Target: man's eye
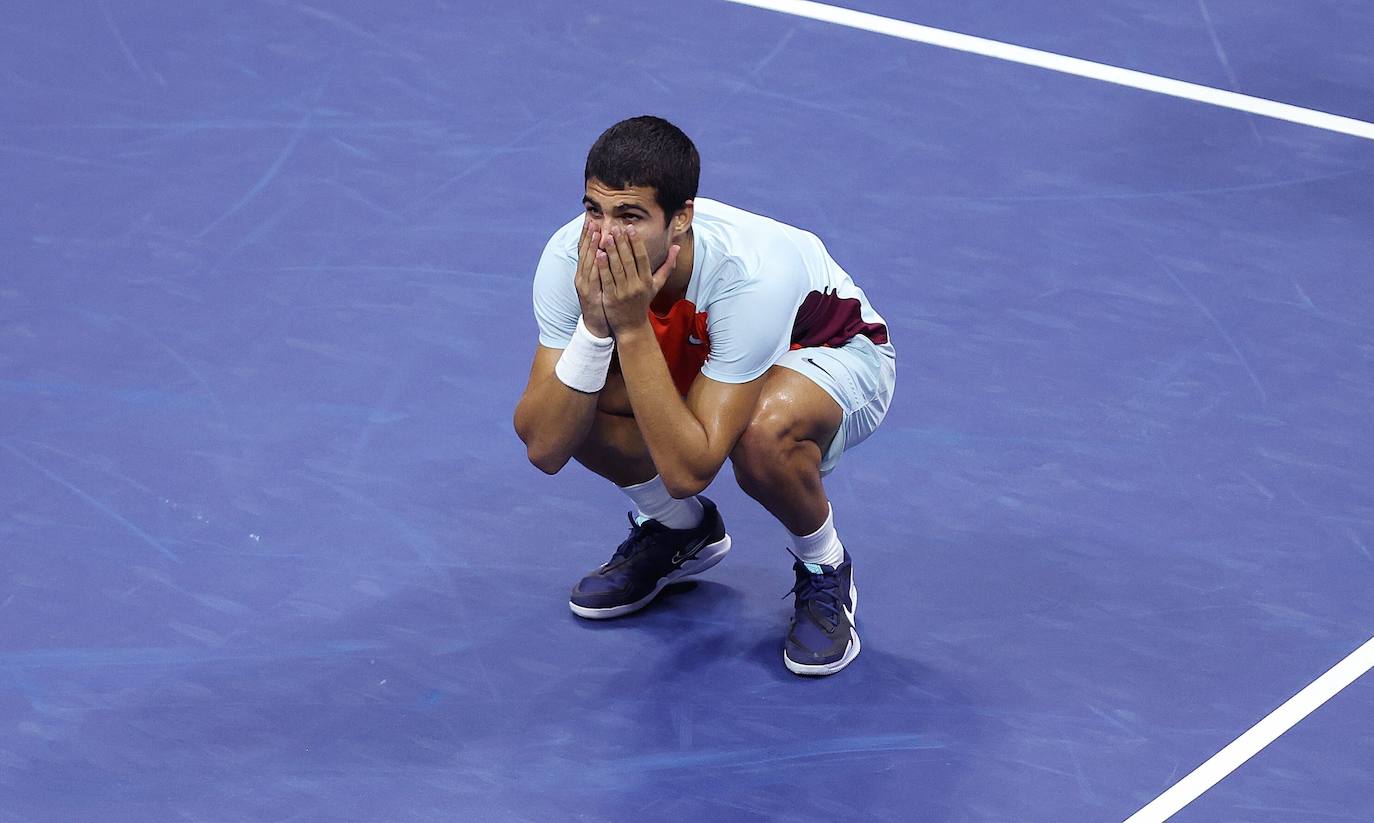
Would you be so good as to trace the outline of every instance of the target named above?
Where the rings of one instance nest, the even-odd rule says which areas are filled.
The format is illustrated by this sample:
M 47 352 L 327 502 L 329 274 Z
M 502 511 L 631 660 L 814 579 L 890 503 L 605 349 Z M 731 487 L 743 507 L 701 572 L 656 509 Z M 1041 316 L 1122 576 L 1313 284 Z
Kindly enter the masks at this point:
M 626 214 L 623 219 L 630 221 L 636 221 L 640 219 L 640 215 L 630 214 Z

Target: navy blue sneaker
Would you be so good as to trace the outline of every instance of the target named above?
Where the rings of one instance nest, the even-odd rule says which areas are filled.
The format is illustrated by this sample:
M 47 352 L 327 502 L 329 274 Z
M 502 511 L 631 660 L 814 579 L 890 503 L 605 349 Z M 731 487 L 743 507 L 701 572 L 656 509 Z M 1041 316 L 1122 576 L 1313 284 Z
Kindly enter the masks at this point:
M 573 613 L 583 618 L 604 619 L 630 614 L 644 607 L 668 584 L 702 572 L 717 564 L 729 550 L 731 542 L 715 504 L 704 496 L 698 496 L 705 510 L 702 523 L 693 529 L 672 530 L 651 519 L 639 524 L 630 512 L 630 533 L 608 562 L 582 579 L 573 589 L 569 604 Z
M 833 674 L 846 667 L 860 653 L 860 643 L 854 623 L 857 594 L 853 581 L 850 555 L 845 551 L 842 562 L 834 567 L 797 561 L 794 565 L 796 583 L 790 593 L 795 594 L 795 610 L 785 642 L 784 663 L 795 674 L 816 676 Z

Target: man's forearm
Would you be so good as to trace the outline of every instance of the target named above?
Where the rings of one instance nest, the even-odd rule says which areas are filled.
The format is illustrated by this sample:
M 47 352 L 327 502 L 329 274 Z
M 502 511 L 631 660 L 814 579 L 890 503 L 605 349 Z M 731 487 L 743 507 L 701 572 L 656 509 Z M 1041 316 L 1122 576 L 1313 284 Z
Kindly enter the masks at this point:
M 606 336 L 596 336 L 580 317 L 571 338 L 562 350 L 540 346 L 531 370 L 531 377 L 515 413 L 515 429 L 526 444 L 530 461 L 547 473 L 553 474 L 561 469 L 587 437 L 594 421 L 599 395 L 604 388 L 614 353 L 614 341 Z
M 642 436 L 658 471 L 669 491 L 676 497 L 687 497 L 700 491 L 713 479 L 720 465 L 709 465 L 708 432 L 679 396 L 651 327 L 646 322 L 642 328 L 627 329 L 617 333 L 617 349 L 631 405 Z
M 526 445 L 530 461 L 544 472 L 554 474 L 564 466 L 586 439 L 594 421 L 597 408 L 598 394 L 579 392 L 565 385 L 555 375 L 550 375 L 538 384 L 529 388 L 515 410 L 514 423 L 518 435 Z

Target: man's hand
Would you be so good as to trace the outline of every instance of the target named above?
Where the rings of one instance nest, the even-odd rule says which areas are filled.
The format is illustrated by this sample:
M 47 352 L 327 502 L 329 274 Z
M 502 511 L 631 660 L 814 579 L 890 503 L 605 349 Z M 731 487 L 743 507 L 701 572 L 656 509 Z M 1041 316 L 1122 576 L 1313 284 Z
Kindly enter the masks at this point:
M 596 277 L 600 284 L 600 294 L 606 320 L 612 332 L 618 334 L 635 330 L 648 325 L 647 314 L 651 302 L 673 271 L 681 247 L 672 245 L 665 261 L 657 270 L 653 269 L 643 239 L 638 237 L 633 226 L 620 227 L 612 227 L 610 235 L 602 235 L 597 242 L 596 261 Z
M 596 264 L 601 236 L 591 220 L 585 220 L 578 251 L 578 261 L 575 277 L 575 287 L 580 303 L 583 321 L 589 332 L 598 337 L 608 337 L 611 333 L 603 307 L 601 280 L 596 271 Z

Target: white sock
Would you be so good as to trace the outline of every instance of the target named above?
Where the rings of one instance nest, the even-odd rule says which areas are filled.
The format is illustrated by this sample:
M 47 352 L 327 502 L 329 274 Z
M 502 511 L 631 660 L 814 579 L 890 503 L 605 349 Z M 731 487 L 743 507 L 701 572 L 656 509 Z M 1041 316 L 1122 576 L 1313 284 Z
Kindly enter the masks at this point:
M 669 493 L 660 476 L 656 475 L 653 479 L 644 483 L 621 488 L 623 492 L 629 496 L 636 506 L 640 516 L 640 522 L 646 519 L 653 519 L 670 529 L 689 529 L 700 525 L 704 516 L 704 507 L 695 496 L 684 499 L 675 499 Z
M 815 573 L 820 573 L 819 565 L 834 567 L 843 562 L 844 549 L 834 526 L 833 509 L 828 506 L 828 512 L 826 520 L 818 530 L 809 535 L 792 537 L 797 557 Z

